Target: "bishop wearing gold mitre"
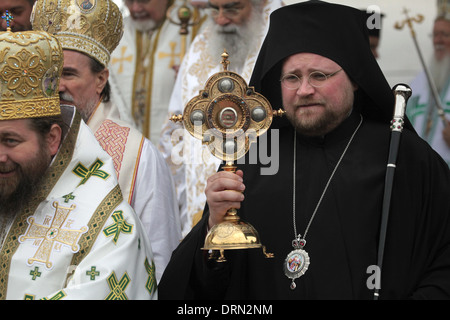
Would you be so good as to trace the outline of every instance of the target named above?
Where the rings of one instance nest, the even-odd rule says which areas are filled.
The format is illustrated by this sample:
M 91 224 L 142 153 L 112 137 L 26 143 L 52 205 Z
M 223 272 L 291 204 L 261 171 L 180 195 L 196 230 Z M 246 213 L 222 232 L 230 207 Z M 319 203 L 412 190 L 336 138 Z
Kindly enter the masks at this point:
M 63 64 L 63 52 L 60 44 L 56 38 L 43 31 L 12 32 L 8 30 L 0 33 L 0 147 L 0 299 L 30 300 L 41 299 L 50 300 L 71 299 L 155 299 L 157 295 L 154 263 L 150 244 L 142 225 L 131 207 L 123 197 L 117 179 L 112 158 L 101 148 L 92 132 L 82 120 L 80 115 L 73 106 L 60 106 L 58 91 Z M 11 19 L 6 13 L 4 18 Z
M 155 259 L 157 280 L 159 278 L 170 258 L 171 253 L 177 246 L 181 238 L 178 209 L 175 200 L 175 192 L 170 172 L 165 162 L 154 145 L 138 130 L 119 118 L 117 106 L 110 98 L 108 70 L 111 54 L 119 43 L 123 33 L 122 15 L 118 7 L 112 0 L 90 1 L 92 5 L 88 8 L 82 5 L 81 1 L 63 0 L 56 2 L 39 0 L 35 4 L 32 19 L 33 29 L 53 33 L 60 42 L 64 52 L 64 69 L 59 87 L 61 102 L 75 105 L 82 115 L 83 119 L 94 133 L 102 148 L 112 157 L 122 193 L 143 223 L 151 243 Z

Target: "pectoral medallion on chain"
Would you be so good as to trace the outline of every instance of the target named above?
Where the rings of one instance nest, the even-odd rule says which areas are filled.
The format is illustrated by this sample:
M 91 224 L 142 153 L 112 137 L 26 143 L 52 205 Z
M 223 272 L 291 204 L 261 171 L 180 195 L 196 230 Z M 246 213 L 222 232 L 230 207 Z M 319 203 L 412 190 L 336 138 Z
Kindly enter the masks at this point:
M 287 256 L 283 266 L 285 275 L 292 280 L 290 287 L 293 291 L 296 287 L 295 280 L 304 275 L 308 268 L 310 263 L 310 259 L 308 253 L 303 249 L 306 244 L 306 236 L 313 221 L 323 198 L 332 180 L 334 175 L 337 170 L 351 143 L 358 130 L 362 124 L 363 120 L 363 116 L 360 116 L 360 121 L 358 125 L 350 138 L 337 163 L 327 182 L 303 234 L 303 237 L 297 233 L 296 222 L 296 153 L 296 148 L 297 144 L 296 141 L 297 135 L 294 130 L 294 141 L 293 164 L 293 220 L 293 226 L 295 239 L 292 242 L 293 249 Z
M 303 239 L 295 239 L 292 241 L 292 245 L 294 248 L 287 256 L 284 263 L 284 272 L 286 276 L 292 280 L 290 287 L 293 291 L 296 287 L 295 280 L 305 274 L 308 268 L 310 263 L 310 259 L 308 254 L 303 248 L 307 242 Z

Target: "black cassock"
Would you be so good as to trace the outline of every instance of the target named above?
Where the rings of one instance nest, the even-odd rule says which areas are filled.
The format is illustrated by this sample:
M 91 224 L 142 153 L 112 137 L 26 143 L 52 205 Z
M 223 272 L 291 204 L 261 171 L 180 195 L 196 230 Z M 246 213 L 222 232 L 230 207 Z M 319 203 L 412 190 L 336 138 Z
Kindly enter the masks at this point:
M 363 122 L 333 178 L 307 234 L 305 248 L 310 258 L 310 265 L 304 276 L 296 280 L 297 288 L 290 290 L 291 280 L 286 277 L 283 270 L 284 258 L 293 249 L 291 243 L 294 238 L 293 215 L 293 173 L 294 129 L 286 119 L 277 119 L 267 133 L 269 142 L 276 133 L 279 137 L 271 149 L 273 162 L 278 151 L 279 168 L 277 174 L 262 175 L 262 165 L 250 163 L 251 150 L 244 165 L 238 167 L 244 171 L 245 199 L 238 213 L 242 219 L 249 222 L 258 230 L 263 244 L 276 256 L 267 260 L 259 249 L 225 251 L 228 262 L 220 264 L 206 260 L 207 254 L 200 249 L 204 243 L 208 213 L 207 209 L 202 220 L 186 237 L 175 251 L 159 285 L 160 299 L 206 298 L 251 299 L 373 299 L 374 273 L 377 257 L 384 186 L 390 139 L 389 123 L 393 114 L 394 98 L 391 89 L 370 50 L 366 24 L 366 15 L 356 9 L 323 1 L 306 1 L 278 9 L 271 14 L 269 29 L 256 62 L 250 83 L 256 90 L 267 98 L 275 109 L 282 106 L 280 80 L 283 60 L 293 54 L 306 52 L 320 55 L 336 62 L 356 86 L 353 114 L 337 128 L 323 137 L 308 138 L 297 136 L 296 187 L 296 232 L 303 234 L 328 180 L 355 129 L 363 115 Z M 397 158 L 381 280 L 381 299 L 434 298 L 450 298 L 450 177 L 448 166 L 414 131 L 406 118 Z
M 262 175 L 260 164 L 251 164 L 247 156 L 246 164 L 237 166 L 244 171 L 245 199 L 238 213 L 242 219 L 249 222 L 258 230 L 263 244 L 276 256 L 272 259 L 264 258 L 261 249 L 235 250 L 224 251 L 228 262 L 220 263 L 208 261 L 206 252 L 202 250 L 206 230 L 207 214 L 176 249 L 159 285 L 159 299 L 373 299 L 374 265 L 376 265 L 383 190 L 390 135 L 389 127 L 365 118 L 333 178 L 307 234 L 305 248 L 310 258 L 310 265 L 304 276 L 297 279 L 295 291 L 290 289 L 291 280 L 286 277 L 283 271 L 284 258 L 293 249 L 291 243 L 294 238 L 293 217 L 293 154 L 294 132 L 291 126 L 282 124 L 269 132 L 269 137 L 278 130 L 280 146 L 270 148 L 270 152 L 279 152 L 279 169 L 276 175 Z M 450 298 L 450 178 L 448 166 L 413 132 L 404 129 L 397 162 L 381 283 L 381 299 L 432 298 Z M 303 234 L 331 173 L 360 120 L 360 113 L 354 112 L 340 127 L 323 138 L 308 138 L 297 136 L 296 213 L 297 232 Z

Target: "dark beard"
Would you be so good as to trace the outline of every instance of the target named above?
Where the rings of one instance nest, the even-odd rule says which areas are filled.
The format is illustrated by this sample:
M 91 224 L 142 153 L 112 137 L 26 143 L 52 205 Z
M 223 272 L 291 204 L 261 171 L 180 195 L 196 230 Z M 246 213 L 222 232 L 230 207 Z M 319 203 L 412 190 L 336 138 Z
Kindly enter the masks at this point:
M 23 208 L 29 201 L 39 188 L 40 183 L 45 174 L 50 162 L 50 158 L 46 151 L 42 144 L 39 153 L 35 158 L 31 160 L 24 167 L 15 163 L 17 174 L 17 186 L 13 191 L 7 189 L 12 187 L 7 185 L 12 183 L 11 181 L 0 179 L 0 214 L 3 216 L 8 218 L 19 214 Z

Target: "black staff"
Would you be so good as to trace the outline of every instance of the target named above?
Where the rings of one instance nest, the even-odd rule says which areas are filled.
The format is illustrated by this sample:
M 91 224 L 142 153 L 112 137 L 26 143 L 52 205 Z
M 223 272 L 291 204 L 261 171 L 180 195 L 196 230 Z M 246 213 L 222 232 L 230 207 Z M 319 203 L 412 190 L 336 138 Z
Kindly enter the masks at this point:
M 378 282 L 381 286 L 381 274 L 384 250 L 387 227 L 392 191 L 395 170 L 397 157 L 401 134 L 403 130 L 404 118 L 407 101 L 412 94 L 412 90 L 408 85 L 402 84 L 398 84 L 392 89 L 395 96 L 395 102 L 393 119 L 391 122 L 391 138 L 385 180 L 385 187 L 383 199 L 382 215 L 378 253 L 378 263 L 377 263 L 380 280 Z M 375 288 L 374 296 L 374 300 L 378 300 L 380 288 Z

